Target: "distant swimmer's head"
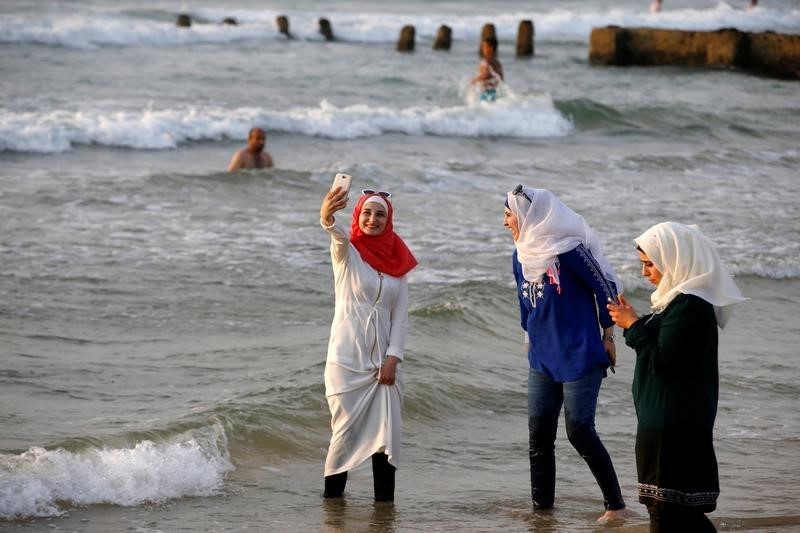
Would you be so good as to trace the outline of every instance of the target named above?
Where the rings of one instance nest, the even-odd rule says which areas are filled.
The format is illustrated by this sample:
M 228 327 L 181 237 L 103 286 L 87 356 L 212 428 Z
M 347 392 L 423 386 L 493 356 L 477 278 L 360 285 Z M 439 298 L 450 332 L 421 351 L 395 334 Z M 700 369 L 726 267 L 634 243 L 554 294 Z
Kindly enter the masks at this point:
M 255 127 L 250 130 L 248 137 L 248 148 L 251 152 L 256 153 L 260 153 L 263 151 L 266 141 L 266 132 L 261 128 Z
M 484 57 L 490 57 L 495 55 L 497 51 L 498 43 L 497 39 L 494 37 L 487 37 L 482 40 L 481 45 L 481 52 Z

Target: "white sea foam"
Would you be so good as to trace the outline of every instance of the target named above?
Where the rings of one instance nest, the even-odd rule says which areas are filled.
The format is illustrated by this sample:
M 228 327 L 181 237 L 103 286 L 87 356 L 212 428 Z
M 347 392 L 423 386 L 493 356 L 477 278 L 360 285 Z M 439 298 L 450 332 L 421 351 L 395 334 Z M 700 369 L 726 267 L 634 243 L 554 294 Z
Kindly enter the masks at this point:
M 11 519 L 62 515 L 64 504 L 82 505 L 105 504 L 133 506 L 146 502 L 158 502 L 186 496 L 207 496 L 216 493 L 222 486 L 225 473 L 233 469 L 221 426 L 215 426 L 193 435 L 185 435 L 171 442 L 157 443 L 147 440 L 139 442 L 131 449 L 92 448 L 76 453 L 62 449 L 48 450 L 36 447 L 18 455 L 0 455 L 0 518 Z
M 66 151 L 76 144 L 94 144 L 142 149 L 168 149 L 193 140 L 245 139 L 249 128 L 256 123 L 272 131 L 341 139 L 352 139 L 392 133 L 462 137 L 498 136 L 528 138 L 566 136 L 573 126 L 556 108 L 548 94 L 521 99 L 507 98 L 492 104 L 458 105 L 451 107 L 413 107 L 402 109 L 361 105 L 338 107 L 325 99 L 315 108 L 296 108 L 285 111 L 246 107 L 227 109 L 219 107 L 190 107 L 179 109 L 107 112 L 91 110 L 79 111 L 19 112 L 0 110 L 0 151 L 55 153 Z
M 196 24 L 189 28 L 177 28 L 174 23 L 113 14 L 69 15 L 10 15 L 0 17 L 0 42 L 11 43 L 31 43 L 74 48 L 94 48 L 100 46 L 165 46 L 201 43 L 223 43 L 277 36 L 274 28 L 254 25 L 240 26 L 231 26 L 216 24 Z
M 63 10 L 33 14 L 0 16 L 0 42 L 15 43 L 34 43 L 67 47 L 88 48 L 99 46 L 167 46 L 200 43 L 222 43 L 250 39 L 281 39 L 274 22 L 278 14 L 288 15 L 292 35 L 302 39 L 321 40 L 317 25 L 318 18 L 325 17 L 330 20 L 337 38 L 345 41 L 383 43 L 394 42 L 401 27 L 407 24 L 414 24 L 419 40 L 432 40 L 441 24 L 452 27 L 454 40 L 476 40 L 484 23 L 492 21 L 501 40 L 515 40 L 519 20 L 530 19 L 535 22 L 536 40 L 571 41 L 587 42 L 591 28 L 609 25 L 638 26 L 692 30 L 714 30 L 722 28 L 736 28 L 746 31 L 774 31 L 792 33 L 800 33 L 800 9 L 780 10 L 764 6 L 751 11 L 732 7 L 724 2 L 706 8 L 670 9 L 669 3 L 661 13 L 650 13 L 644 1 L 640 7 L 603 10 L 573 10 L 558 8 L 549 11 L 475 14 L 381 13 L 288 11 L 199 8 L 187 12 L 195 19 L 191 28 L 177 28 L 172 20 L 150 18 L 123 12 L 99 12 L 75 14 Z M 235 17 L 240 24 L 234 26 L 223 26 L 218 22 L 227 17 Z

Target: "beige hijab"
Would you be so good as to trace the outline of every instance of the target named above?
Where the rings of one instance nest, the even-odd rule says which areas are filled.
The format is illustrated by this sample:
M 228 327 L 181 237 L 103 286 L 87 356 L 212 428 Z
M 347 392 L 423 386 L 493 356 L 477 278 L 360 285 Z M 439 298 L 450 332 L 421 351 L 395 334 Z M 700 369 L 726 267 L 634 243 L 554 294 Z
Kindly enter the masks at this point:
M 656 313 L 663 311 L 672 300 L 680 293 L 696 295 L 714 306 L 717 322 L 720 328 L 724 328 L 731 315 L 731 305 L 746 300 L 733 280 L 731 275 L 721 260 L 712 242 L 694 225 L 689 226 L 673 222 L 664 222 L 653 226 L 634 240 L 661 272 L 663 276 L 658 286 L 651 296 L 651 310 Z

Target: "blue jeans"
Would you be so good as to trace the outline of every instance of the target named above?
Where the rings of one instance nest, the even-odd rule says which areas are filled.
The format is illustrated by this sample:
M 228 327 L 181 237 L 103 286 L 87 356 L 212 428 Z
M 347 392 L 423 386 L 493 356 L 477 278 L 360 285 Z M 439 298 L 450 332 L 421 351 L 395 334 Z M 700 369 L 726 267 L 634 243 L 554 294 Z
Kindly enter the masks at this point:
M 595 414 L 598 395 L 604 372 L 603 368 L 597 367 L 577 381 L 559 383 L 538 371 L 530 368 L 528 388 L 529 448 L 532 500 L 536 509 L 546 509 L 553 506 L 554 500 L 556 466 L 554 450 L 558 420 L 562 405 L 564 405 L 567 435 L 570 442 L 587 463 L 603 493 L 605 509 L 617 510 L 625 507 L 616 474 L 610 457 L 595 430 Z

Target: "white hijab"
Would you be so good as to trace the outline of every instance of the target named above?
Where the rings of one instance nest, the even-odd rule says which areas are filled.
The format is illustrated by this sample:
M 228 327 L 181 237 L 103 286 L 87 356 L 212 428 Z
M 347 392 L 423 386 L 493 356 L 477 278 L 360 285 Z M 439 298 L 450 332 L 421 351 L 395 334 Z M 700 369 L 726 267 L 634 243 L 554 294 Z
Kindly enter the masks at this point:
M 531 201 L 525 198 L 522 193 L 514 194 L 509 191 L 507 201 L 509 207 L 518 220 L 520 234 L 515 243 L 525 279 L 536 282 L 551 266 L 556 283 L 560 283 L 555 265 L 558 255 L 572 250 L 581 244 L 588 249 L 602 270 L 606 279 L 615 283 L 618 292 L 622 292 L 622 284 L 604 254 L 599 240 L 592 229 L 581 216 L 568 207 L 548 190 L 524 187 L 522 191 Z
M 672 300 L 681 293 L 696 295 L 713 305 L 719 327 L 724 328 L 732 312 L 730 305 L 746 300 L 736 285 L 731 275 L 721 260 L 712 242 L 694 225 L 688 226 L 674 222 L 664 222 L 653 226 L 634 240 L 663 275 L 659 284 L 651 296 L 651 309 L 656 313 L 663 311 Z

